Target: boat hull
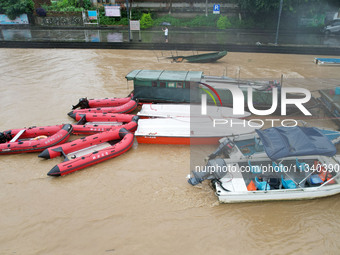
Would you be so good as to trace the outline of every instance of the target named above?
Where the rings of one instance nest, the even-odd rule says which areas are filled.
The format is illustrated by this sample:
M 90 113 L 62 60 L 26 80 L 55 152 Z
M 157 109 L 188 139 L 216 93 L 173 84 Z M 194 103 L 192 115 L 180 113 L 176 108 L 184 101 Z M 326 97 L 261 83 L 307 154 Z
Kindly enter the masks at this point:
M 294 200 L 303 200 L 320 198 L 335 195 L 340 193 L 340 177 L 335 169 L 340 159 L 339 156 L 330 157 L 320 156 L 302 156 L 298 158 L 299 162 L 305 162 L 308 166 L 307 170 L 299 170 L 294 167 L 297 157 L 292 157 L 286 158 L 281 162 L 287 168 L 277 171 L 269 168 L 272 162 L 267 158 L 259 158 L 250 160 L 252 165 L 262 166 L 262 173 L 255 173 L 246 168 L 250 159 L 243 159 L 236 161 L 232 159 L 224 159 L 225 165 L 225 169 L 235 168 L 218 181 L 213 181 L 215 189 L 215 193 L 221 203 L 239 203 L 248 202 L 271 201 Z M 280 178 L 280 183 L 279 188 L 272 188 L 253 191 L 248 188 L 249 182 L 259 177 L 266 178 Z M 319 184 L 311 183 L 310 179 L 312 174 L 322 177 L 322 173 L 329 173 L 326 184 L 323 176 Z M 282 178 L 295 182 L 294 187 L 288 188 L 283 187 Z M 316 167 L 316 162 L 318 162 L 320 168 Z M 266 171 L 264 167 L 267 166 Z
M 56 125 L 52 126 L 42 126 L 38 127 L 34 126 L 28 128 L 24 128 L 25 130 L 25 132 L 21 135 L 20 136 L 21 139 L 29 138 L 33 138 L 39 136 L 50 136 L 56 133 L 61 130 L 64 125 Z M 15 137 L 22 129 L 13 129 L 4 131 L 2 132 L 11 139 Z
M 200 54 L 185 56 L 178 56 L 168 57 L 174 60 L 173 61 L 177 62 L 181 62 L 184 60 L 191 63 L 205 63 L 214 62 L 222 58 L 227 55 L 227 51 L 222 51 L 218 52 L 214 52 L 210 53 Z
M 138 118 L 139 117 L 135 116 L 132 121 L 126 124 L 120 125 L 106 125 L 94 124 L 86 125 L 73 125 L 73 134 L 78 135 L 92 135 L 97 133 L 110 131 L 113 130 L 118 130 L 122 128 L 126 128 L 129 132 L 133 132 L 137 129 L 138 123 Z
M 0 155 L 13 154 L 33 152 L 40 152 L 52 146 L 54 146 L 66 142 L 72 132 L 72 126 L 69 124 L 65 124 L 59 131 L 52 135 L 46 138 L 34 140 L 28 140 L 24 141 L 12 142 L 4 143 L 0 144 Z M 43 132 L 40 134 L 38 133 L 39 136 L 45 132 Z
M 264 191 L 258 191 L 242 193 L 237 194 L 219 195 L 217 194 L 218 198 L 221 203 L 234 203 L 257 202 L 266 201 L 301 200 L 305 200 L 314 199 L 331 196 L 335 195 L 340 193 L 340 184 L 331 185 L 335 187 L 326 188 L 322 190 L 319 190 L 316 188 L 307 192 L 303 189 L 292 191 L 287 192 L 287 190 L 275 190 L 270 194 Z
M 79 170 L 93 165 L 104 161 L 118 156 L 126 152 L 132 147 L 134 139 L 134 135 L 126 131 L 120 130 L 121 141 L 107 148 L 87 154 L 83 156 L 63 162 L 57 165 L 50 170 L 48 174 L 50 176 L 63 176 Z
M 77 121 L 81 121 L 81 119 L 84 123 L 89 122 L 120 122 L 127 123 L 132 121 L 135 116 L 135 115 L 128 114 L 124 114 L 104 113 L 90 113 L 80 114 L 78 113 L 71 116 L 69 116 L 73 118 Z
M 152 136 L 136 136 L 136 139 L 138 143 L 152 144 L 162 144 L 183 145 L 202 145 L 217 144 L 220 138 L 222 137 L 203 137 L 199 138 L 181 137 L 174 137 L 158 136 L 154 136 L 150 135 Z
M 78 104 L 73 106 L 72 109 L 81 108 L 81 109 L 88 108 L 107 107 L 114 107 L 122 105 L 128 103 L 131 99 L 131 97 L 127 97 L 125 98 L 110 98 L 98 99 L 94 99 L 80 98 Z
M 242 134 L 254 133 L 257 127 L 252 127 L 247 125 L 248 121 L 244 120 L 228 118 L 223 120 L 226 124 L 225 126 L 224 124 L 213 126 L 213 120 L 204 116 L 200 118 L 190 118 L 186 117 L 180 118 L 165 118 L 143 119 L 139 120 L 138 128 L 135 133 L 136 138 L 139 143 L 158 144 L 217 144 L 220 139 L 226 136 L 230 136 Z M 238 125 L 234 127 L 231 126 L 233 122 Z
M 51 147 L 50 147 L 45 150 L 40 154 L 39 153 L 39 157 L 43 158 L 48 159 L 54 158 L 59 156 L 68 154 L 72 152 L 81 150 L 85 148 L 109 141 L 116 140 L 120 139 L 120 130 L 110 130 L 110 131 L 98 133 L 72 141 L 68 143 Z M 124 128 L 124 131 L 129 132 L 125 130 Z
M 131 100 L 126 103 L 125 104 L 113 107 L 103 107 L 91 108 L 77 109 L 70 112 L 69 115 L 75 114 L 77 113 L 81 114 L 88 113 L 129 113 L 133 111 L 137 108 L 137 101 L 133 100 Z

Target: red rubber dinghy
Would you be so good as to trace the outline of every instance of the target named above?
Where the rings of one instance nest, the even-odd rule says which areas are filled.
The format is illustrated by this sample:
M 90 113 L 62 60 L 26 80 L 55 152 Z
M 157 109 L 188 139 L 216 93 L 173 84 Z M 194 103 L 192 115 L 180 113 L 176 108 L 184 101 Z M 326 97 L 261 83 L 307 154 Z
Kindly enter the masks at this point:
M 100 124 L 86 124 L 86 121 L 81 121 L 76 124 L 77 125 L 73 125 L 73 130 L 72 134 L 79 135 L 90 135 L 95 134 L 100 132 L 104 132 L 112 130 L 118 130 L 122 128 L 126 129 L 130 132 L 135 132 L 137 128 L 138 124 L 139 117 L 137 116 L 133 116 L 131 121 L 127 123 L 115 124 L 110 125 Z
M 127 123 L 132 121 L 132 119 L 137 115 L 123 114 L 103 113 L 89 113 L 83 114 L 75 113 L 77 114 L 68 115 L 73 118 L 77 121 L 85 122 L 118 122 Z
M 108 107 L 114 107 L 126 104 L 127 103 L 132 100 L 132 97 L 128 97 L 124 98 L 110 98 L 98 99 L 94 99 L 80 98 L 78 104 L 73 106 L 72 107 L 73 110 L 77 108 L 85 109 L 86 108 Z
M 77 113 L 129 113 L 133 111 L 137 108 L 138 103 L 136 100 L 130 99 L 127 103 L 120 105 L 112 107 L 106 107 L 88 108 L 76 109 L 68 113 L 70 115 Z
M 134 139 L 134 135 L 125 129 L 123 128 L 119 130 L 114 130 L 93 135 L 76 140 L 62 145 L 49 148 L 42 152 L 39 156 L 46 159 L 52 158 L 63 155 L 65 157 L 65 161 L 52 168 L 47 174 L 51 176 L 62 176 L 84 168 L 118 156 L 126 152 L 132 147 Z M 81 156 L 81 150 L 91 149 L 91 148 L 96 150 Z M 101 145 L 108 142 L 108 147 L 101 149 L 96 149 Z M 78 152 L 79 156 L 75 154 L 69 159 L 66 154 Z M 116 140 L 120 140 L 119 142 L 114 144 Z
M 49 147 L 57 145 L 66 142 L 73 130 L 71 124 L 62 125 L 39 127 L 32 127 L 25 129 L 14 129 L 5 131 L 0 134 L 0 155 L 11 154 L 23 153 L 30 152 L 40 152 L 44 150 Z

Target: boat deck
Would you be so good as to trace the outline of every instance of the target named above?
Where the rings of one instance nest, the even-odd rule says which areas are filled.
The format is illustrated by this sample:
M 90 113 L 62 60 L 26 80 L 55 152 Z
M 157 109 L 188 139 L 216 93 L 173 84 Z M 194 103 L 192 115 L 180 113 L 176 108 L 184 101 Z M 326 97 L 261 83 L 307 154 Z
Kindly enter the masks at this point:
M 296 166 L 296 160 L 285 160 L 281 162 L 284 166 L 288 167 L 283 171 L 275 172 L 272 166 L 272 161 L 267 161 L 255 161 L 250 163 L 254 166 L 260 166 L 262 170 L 262 173 L 254 173 L 247 170 L 248 162 L 239 162 L 232 165 L 236 167 L 236 171 L 229 172 L 227 175 L 220 180 L 223 186 L 223 188 L 233 192 L 244 192 L 248 191 L 247 187 L 251 181 L 254 181 L 256 177 L 263 180 L 268 182 L 271 190 L 276 189 L 283 189 L 281 180 L 282 176 L 285 180 L 293 180 L 297 184 L 297 188 L 301 188 L 319 186 L 316 184 L 312 184 L 310 181 L 310 176 L 313 171 L 300 171 Z M 306 159 L 301 162 L 305 163 L 310 167 L 314 165 L 315 161 L 314 159 Z M 334 175 L 334 172 L 328 172 L 327 176 L 331 179 Z M 275 180 L 275 186 L 271 181 Z

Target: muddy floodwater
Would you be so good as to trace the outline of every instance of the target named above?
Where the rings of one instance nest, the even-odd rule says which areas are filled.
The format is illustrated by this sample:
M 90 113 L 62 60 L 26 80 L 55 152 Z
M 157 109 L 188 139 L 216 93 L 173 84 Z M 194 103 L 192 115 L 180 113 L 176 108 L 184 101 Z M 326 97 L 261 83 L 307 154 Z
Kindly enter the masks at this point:
M 205 183 L 194 187 L 188 184 L 186 178 L 190 170 L 190 146 L 178 145 L 152 145 L 135 143 L 131 150 L 118 157 L 60 178 L 47 177 L 47 173 L 52 167 L 61 162 L 61 158 L 44 160 L 37 157 L 38 153 L 0 156 L 0 254 L 23 254 L 27 255 L 54 254 L 80 254 L 84 255 L 105 254 L 340 254 L 340 195 L 316 200 L 235 204 L 220 204 L 212 189 Z M 133 69 L 182 70 L 202 71 L 207 75 L 227 75 L 232 77 L 274 79 L 279 80 L 283 74 L 284 85 L 306 88 L 314 93 L 321 88 L 331 88 L 340 84 L 340 66 L 320 66 L 313 63 L 313 58 L 322 56 L 244 53 L 230 53 L 216 63 L 206 64 L 172 63 L 164 57 L 177 52 L 121 50 L 23 49 L 0 49 L 0 131 L 16 128 L 73 123 L 67 114 L 80 97 L 98 98 L 111 97 L 125 97 L 132 89 L 132 84 L 125 81 L 125 75 Z M 313 125 L 335 127 L 332 121 L 320 112 L 315 111 L 317 119 L 309 120 Z

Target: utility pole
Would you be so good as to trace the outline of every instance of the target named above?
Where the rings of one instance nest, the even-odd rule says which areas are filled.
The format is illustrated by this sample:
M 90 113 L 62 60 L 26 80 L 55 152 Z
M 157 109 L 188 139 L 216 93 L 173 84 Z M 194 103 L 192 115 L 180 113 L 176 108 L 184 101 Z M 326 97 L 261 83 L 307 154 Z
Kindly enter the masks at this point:
M 208 0 L 206 0 L 206 5 L 205 12 L 205 16 L 208 16 Z
M 280 22 L 281 14 L 282 10 L 283 0 L 280 0 L 279 14 L 278 19 L 277 29 L 276 32 L 275 45 L 277 45 L 278 41 L 278 37 Z
M 129 8 L 129 0 L 126 0 L 126 7 L 127 15 L 128 23 L 128 27 L 129 41 L 131 41 L 131 36 L 130 23 Z

